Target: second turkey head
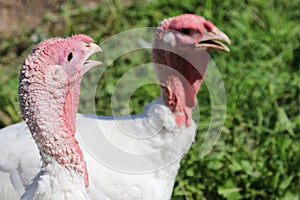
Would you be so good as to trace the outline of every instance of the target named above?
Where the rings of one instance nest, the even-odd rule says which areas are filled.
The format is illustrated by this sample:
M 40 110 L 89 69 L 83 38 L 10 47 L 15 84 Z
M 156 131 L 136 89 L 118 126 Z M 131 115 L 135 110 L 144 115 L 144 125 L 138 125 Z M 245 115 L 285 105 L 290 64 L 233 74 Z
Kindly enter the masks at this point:
M 203 81 L 209 59 L 209 52 L 212 50 L 221 50 L 229 52 L 229 48 L 219 41 L 226 42 L 230 44 L 230 40 L 226 34 L 222 32 L 209 21 L 208 21 L 203 17 L 192 14 L 184 14 L 178 16 L 166 19 L 161 22 L 157 28 L 153 48 L 153 60 L 156 73 L 161 85 L 163 98 L 165 103 L 172 111 L 176 118 L 176 122 L 178 126 L 190 126 L 192 121 L 192 110 L 195 106 L 197 102 L 196 96 Z

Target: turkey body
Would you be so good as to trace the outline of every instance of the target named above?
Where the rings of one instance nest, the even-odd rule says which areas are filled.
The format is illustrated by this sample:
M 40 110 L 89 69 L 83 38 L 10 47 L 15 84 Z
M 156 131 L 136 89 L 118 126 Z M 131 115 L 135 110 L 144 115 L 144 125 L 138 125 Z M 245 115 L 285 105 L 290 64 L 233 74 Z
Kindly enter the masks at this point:
M 0 148 L 1 155 L 0 166 L 0 199 L 5 199 L 12 200 L 19 199 L 23 193 L 25 187 L 29 185 L 34 176 L 38 173 L 41 165 L 41 161 L 38 149 L 27 127 L 26 123 L 22 122 L 6 127 L 0 130 L 0 139 L 1 143 Z
M 178 127 L 175 122 L 175 118 L 171 114 L 169 108 L 163 104 L 162 100 L 156 100 L 150 104 L 142 114 L 129 118 L 97 117 L 97 116 L 77 114 L 77 131 L 75 135 L 79 135 L 78 140 L 81 145 L 81 149 L 86 162 L 90 180 L 89 195 L 96 199 L 106 199 L 104 198 L 129 200 L 136 199 L 170 199 L 175 181 L 176 175 L 180 167 L 180 161 L 182 157 L 188 150 L 194 139 L 196 131 L 196 127 L 194 123 L 188 127 Z M 38 150 L 24 122 L 20 122 L 0 130 L 0 138 L 4 136 L 1 132 L 10 132 L 10 143 L 7 139 L 7 144 L 0 147 L 8 150 L 1 153 L 10 159 L 9 164 L 16 163 L 1 173 L 1 181 L 4 178 L 14 185 L 6 184 L 5 191 L 2 193 L 6 199 L 17 199 L 34 176 L 39 170 L 41 166 L 40 158 Z M 108 153 L 102 157 L 96 154 L 91 153 L 92 149 L 86 148 L 87 141 L 83 141 L 82 134 L 90 138 L 95 135 L 107 139 L 106 144 L 102 141 L 96 140 L 99 146 L 111 145 L 111 148 L 117 147 L 120 151 L 137 152 L 145 154 L 154 153 L 153 156 L 137 158 L 118 163 L 113 163 L 114 160 L 119 160 L 123 155 Z M 144 132 L 144 136 L 153 136 L 153 131 L 158 129 L 156 136 L 143 142 L 139 139 L 126 135 L 121 127 L 125 127 L 135 129 L 137 124 L 141 127 L 146 126 L 145 130 L 152 130 L 152 131 Z M 134 161 L 139 162 L 130 169 L 126 169 L 123 165 L 129 165 Z M 5 163 L 1 163 L 0 167 L 8 165 Z M 128 127 L 128 124 L 134 124 L 133 127 Z M 10 197 L 4 194 L 15 194 Z M 14 141 L 14 147 L 9 144 Z M 15 151 L 9 150 L 11 146 Z M 114 130 L 113 132 L 105 131 L 106 130 Z M 24 154 L 31 157 L 23 157 Z M 26 148 L 15 148 L 21 146 Z M 172 141 L 172 145 L 167 143 Z M 17 151 L 19 149 L 23 151 Z

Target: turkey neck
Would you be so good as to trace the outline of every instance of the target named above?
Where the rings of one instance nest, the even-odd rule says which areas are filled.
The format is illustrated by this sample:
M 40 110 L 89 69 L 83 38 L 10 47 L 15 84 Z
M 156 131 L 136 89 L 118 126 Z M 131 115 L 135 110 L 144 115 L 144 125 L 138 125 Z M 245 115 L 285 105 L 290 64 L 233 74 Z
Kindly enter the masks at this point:
M 46 72 L 41 72 L 35 71 L 33 76 L 33 70 L 30 70 L 30 67 L 24 64 L 21 71 L 19 91 L 20 105 L 23 117 L 26 122 L 33 137 L 39 149 L 42 161 L 42 170 L 46 170 L 52 166 L 57 164 L 62 166 L 67 170 L 71 171 L 72 170 L 84 178 L 86 188 L 88 185 L 88 176 L 86 168 L 86 164 L 83 157 L 82 152 L 74 135 L 76 130 L 76 126 L 75 122 L 79 99 L 80 87 L 80 82 L 83 75 L 76 74 L 70 79 L 64 77 L 59 80 L 53 80 L 52 74 L 54 73 L 50 66 Z M 38 77 L 46 77 L 43 79 Z
M 197 94 L 203 81 L 207 66 L 209 58 L 209 56 L 207 52 L 203 50 L 196 50 L 191 48 L 191 49 L 174 50 L 174 49 L 169 50 L 165 49 L 153 49 L 153 60 L 155 64 L 155 69 L 156 73 L 161 85 L 161 94 L 163 98 L 165 103 L 175 115 L 177 125 L 180 126 L 184 125 L 186 126 L 190 126 L 192 121 L 192 110 L 195 106 L 197 102 Z

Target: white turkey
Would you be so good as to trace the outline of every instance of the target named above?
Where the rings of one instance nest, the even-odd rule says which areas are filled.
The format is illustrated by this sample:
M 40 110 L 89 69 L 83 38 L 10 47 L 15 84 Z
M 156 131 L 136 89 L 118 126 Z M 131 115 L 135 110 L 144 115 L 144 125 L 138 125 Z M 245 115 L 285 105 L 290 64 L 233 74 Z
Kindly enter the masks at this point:
M 143 113 L 135 116 L 115 118 L 111 117 L 101 117 L 77 114 L 77 132 L 74 136 L 83 135 L 90 142 L 83 141 L 82 138 L 77 138 L 85 160 L 89 179 L 86 178 L 88 195 L 96 199 L 130 200 L 135 199 L 151 200 L 156 199 L 165 200 L 170 199 L 182 156 L 188 151 L 195 137 L 197 127 L 192 119 L 192 111 L 197 101 L 196 96 L 204 77 L 209 58 L 208 52 L 214 49 L 218 50 L 229 51 L 228 47 L 219 41 L 230 43 L 229 38 L 209 21 L 200 16 L 189 14 L 185 14 L 163 20 L 159 25 L 156 31 L 152 54 L 155 70 L 161 86 L 161 93 L 158 98 L 146 106 Z M 2 159 L 0 165 L 1 170 L 2 195 L 11 194 L 15 188 L 18 195 L 22 194 L 23 190 L 38 171 L 40 167 L 40 157 L 35 144 L 29 134 L 25 134 L 26 126 L 23 122 L 0 129 L 0 152 Z M 94 143 L 94 148 L 84 145 Z

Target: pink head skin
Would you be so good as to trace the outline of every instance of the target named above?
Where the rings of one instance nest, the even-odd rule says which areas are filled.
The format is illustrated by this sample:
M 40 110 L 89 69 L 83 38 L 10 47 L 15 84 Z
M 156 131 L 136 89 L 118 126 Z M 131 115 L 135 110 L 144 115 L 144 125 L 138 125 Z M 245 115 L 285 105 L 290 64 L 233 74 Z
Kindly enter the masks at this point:
M 100 47 L 93 43 L 92 39 L 85 35 L 76 35 L 69 38 L 54 38 L 46 40 L 38 44 L 30 55 L 26 58 L 20 71 L 19 86 L 19 94 L 20 106 L 23 118 L 25 120 L 40 151 L 44 170 L 55 162 L 63 166 L 68 170 L 73 170 L 84 177 L 86 185 L 88 187 L 88 176 L 85 162 L 77 141 L 74 136 L 76 130 L 75 119 L 78 106 L 80 89 L 80 84 L 83 74 L 91 68 L 102 64 L 99 61 L 87 60 L 91 55 L 97 52 L 101 52 Z
M 230 44 L 230 41 L 228 37 L 210 22 L 204 19 L 203 17 L 192 14 L 184 14 L 178 16 L 163 20 L 157 28 L 153 49 L 153 61 L 155 64 L 155 69 L 162 88 L 162 94 L 165 102 L 175 115 L 177 125 L 180 126 L 185 125 L 190 126 L 192 119 L 192 109 L 196 104 L 196 97 L 204 77 L 209 58 L 209 54 L 207 53 L 214 49 L 218 50 L 229 51 L 228 47 L 218 41 L 219 40 L 224 41 Z

